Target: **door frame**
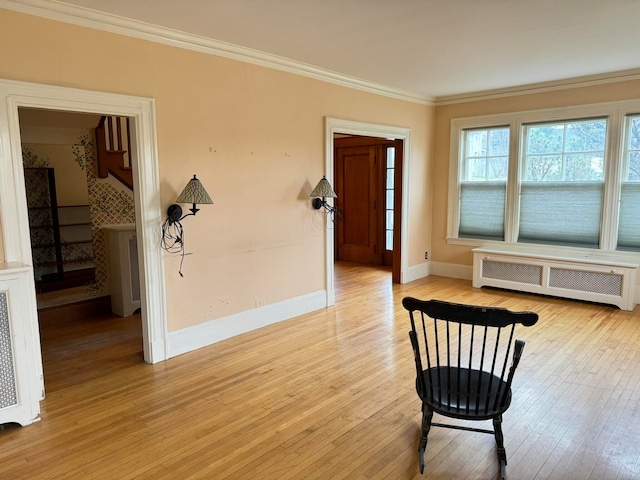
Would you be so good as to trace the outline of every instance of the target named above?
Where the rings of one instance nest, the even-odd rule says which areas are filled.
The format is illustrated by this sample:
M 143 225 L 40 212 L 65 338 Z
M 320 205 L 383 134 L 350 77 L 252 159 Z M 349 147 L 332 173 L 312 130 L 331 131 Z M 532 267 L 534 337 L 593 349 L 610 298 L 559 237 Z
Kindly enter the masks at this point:
M 403 141 L 402 170 L 402 203 L 400 229 L 400 283 L 404 283 L 407 277 L 408 263 L 407 249 L 408 241 L 408 194 L 411 141 L 411 129 L 407 128 L 348 120 L 330 117 L 325 117 L 325 176 L 330 183 L 334 185 L 334 134 L 344 134 L 388 138 Z M 327 306 L 335 305 L 334 262 L 335 249 L 334 242 L 334 224 L 327 218 L 325 234 L 325 261 Z
M 144 360 L 149 363 L 156 363 L 167 359 L 167 342 L 166 293 L 164 267 L 160 245 L 160 220 L 162 216 L 159 192 L 160 188 L 154 99 L 124 95 L 0 79 L 0 216 L 5 262 L 16 262 L 33 268 L 24 178 L 18 109 L 19 107 L 131 117 L 134 121 L 134 131 L 132 149 L 135 153 L 135 160 L 132 164 L 133 169 L 135 212 L 141 288 L 141 310 Z M 30 318 L 37 318 L 37 305 L 35 297 L 35 282 L 31 274 L 32 295 L 28 307 Z

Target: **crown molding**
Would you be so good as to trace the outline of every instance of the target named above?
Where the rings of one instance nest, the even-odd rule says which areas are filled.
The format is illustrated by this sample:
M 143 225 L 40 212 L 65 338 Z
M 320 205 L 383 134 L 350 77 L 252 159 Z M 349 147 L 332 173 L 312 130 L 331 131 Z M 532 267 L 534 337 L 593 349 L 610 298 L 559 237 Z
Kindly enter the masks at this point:
M 565 79 L 561 80 L 524 85 L 513 87 L 448 96 L 436 97 L 434 103 L 436 106 L 440 106 L 481 101 L 517 96 L 549 92 L 584 87 L 636 80 L 640 80 L 640 69 L 627 70 Z
M 394 88 L 328 70 L 268 53 L 209 38 L 97 11 L 92 9 L 67 4 L 58 0 L 0 0 L 0 7 L 18 12 L 85 27 L 127 36 L 240 61 L 299 75 L 383 96 L 426 105 L 434 105 L 434 98 L 418 93 Z
M 640 79 L 640 69 L 629 70 L 518 86 L 499 89 L 436 97 L 379 84 L 246 47 L 114 15 L 83 7 L 68 4 L 58 0 L 0 0 L 0 8 L 117 34 L 231 59 L 302 76 L 382 96 L 425 105 L 440 106 L 497 99 L 508 97 L 540 93 Z

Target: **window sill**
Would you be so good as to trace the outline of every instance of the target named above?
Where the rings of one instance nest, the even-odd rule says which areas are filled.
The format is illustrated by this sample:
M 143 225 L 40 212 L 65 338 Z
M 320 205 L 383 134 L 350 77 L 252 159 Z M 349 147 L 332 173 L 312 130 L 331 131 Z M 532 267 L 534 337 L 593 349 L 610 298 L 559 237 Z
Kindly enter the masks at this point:
M 599 263 L 605 265 L 622 265 L 640 267 L 640 252 L 610 251 L 595 249 L 519 243 L 512 243 L 496 241 L 472 239 L 466 239 L 448 237 L 446 240 L 449 245 L 468 246 L 473 250 L 492 251 L 496 253 L 572 261 L 586 261 L 594 264 Z

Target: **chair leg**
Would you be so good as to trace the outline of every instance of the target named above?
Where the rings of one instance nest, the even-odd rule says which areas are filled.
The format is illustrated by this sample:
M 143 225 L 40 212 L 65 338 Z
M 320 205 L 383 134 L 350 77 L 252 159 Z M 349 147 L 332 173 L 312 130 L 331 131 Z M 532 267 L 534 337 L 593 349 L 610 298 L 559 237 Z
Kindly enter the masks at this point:
M 424 471 L 425 462 L 424 460 L 424 456 L 426 448 L 428 435 L 431 425 L 433 413 L 430 409 L 423 404 L 422 407 L 422 418 L 421 435 L 419 445 L 419 467 L 421 475 Z
M 504 439 L 501 426 L 502 420 L 502 415 L 493 418 L 493 423 L 494 429 L 497 448 L 498 457 L 500 462 L 500 476 L 501 480 L 506 480 L 506 466 L 507 464 L 506 451 L 504 447 Z

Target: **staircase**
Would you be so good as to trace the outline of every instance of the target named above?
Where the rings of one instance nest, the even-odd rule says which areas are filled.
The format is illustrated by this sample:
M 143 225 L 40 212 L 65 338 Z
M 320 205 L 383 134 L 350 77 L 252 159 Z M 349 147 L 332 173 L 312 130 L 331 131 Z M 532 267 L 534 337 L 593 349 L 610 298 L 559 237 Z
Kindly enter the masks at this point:
M 98 178 L 107 178 L 110 174 L 130 189 L 133 190 L 133 177 L 129 152 L 131 151 L 130 128 L 129 117 L 103 116 L 95 130 L 98 173 Z

